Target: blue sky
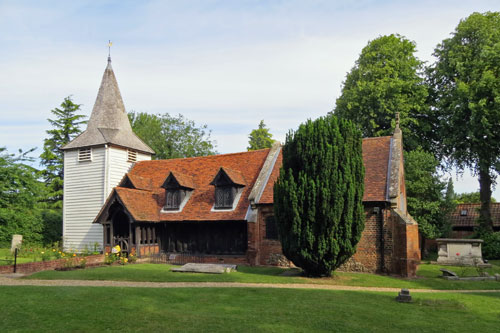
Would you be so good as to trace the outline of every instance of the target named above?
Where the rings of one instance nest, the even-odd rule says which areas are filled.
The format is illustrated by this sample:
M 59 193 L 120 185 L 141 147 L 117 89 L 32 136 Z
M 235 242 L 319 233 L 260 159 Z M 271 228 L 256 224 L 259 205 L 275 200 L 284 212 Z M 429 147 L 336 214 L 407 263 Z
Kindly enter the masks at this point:
M 419 59 L 433 63 L 432 51 L 439 42 L 448 37 L 460 20 L 474 12 L 499 11 L 499 1 L 368 1 L 100 1 L 0 1 L 0 146 L 6 146 L 10 152 L 37 147 L 36 156 L 40 153 L 51 110 L 59 105 L 66 96 L 71 95 L 76 103 L 82 104 L 82 114 L 90 115 L 106 62 L 108 39 L 113 41 L 112 53 L 113 65 L 127 110 L 161 113 L 182 114 L 198 124 L 208 124 L 220 153 L 242 151 L 246 149 L 249 133 L 263 118 L 276 139 L 283 141 L 286 133 L 307 119 L 324 115 L 333 108 L 345 76 L 368 41 L 385 34 L 398 33 L 416 42 Z M 460 180 L 453 175 L 457 192 L 470 192 L 478 188 L 476 179 L 466 173 Z M 500 200 L 500 190 L 493 195 Z

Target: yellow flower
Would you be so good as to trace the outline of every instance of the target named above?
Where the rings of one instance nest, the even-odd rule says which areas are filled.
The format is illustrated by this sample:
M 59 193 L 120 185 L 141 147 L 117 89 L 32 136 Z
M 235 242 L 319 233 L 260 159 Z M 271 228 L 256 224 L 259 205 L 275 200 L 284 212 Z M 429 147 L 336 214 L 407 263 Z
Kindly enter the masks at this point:
M 42 254 L 44 254 L 43 250 L 41 253 Z
M 73 256 L 74 258 L 76 255 L 76 253 L 74 253 Z
M 53 249 L 51 250 L 54 252 L 57 250 Z
M 125 263 L 128 262 L 128 258 L 125 258 L 124 261 Z
M 105 253 L 105 256 L 108 256 L 108 253 Z
M 64 252 L 63 254 L 62 252 L 62 256 L 65 256 Z

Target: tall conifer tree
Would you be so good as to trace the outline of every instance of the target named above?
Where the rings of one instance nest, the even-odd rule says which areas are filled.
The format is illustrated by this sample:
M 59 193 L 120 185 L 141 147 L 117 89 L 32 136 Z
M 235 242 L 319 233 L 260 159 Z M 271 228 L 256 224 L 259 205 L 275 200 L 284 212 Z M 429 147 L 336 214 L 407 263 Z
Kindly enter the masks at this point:
M 81 105 L 73 103 L 70 96 L 67 96 L 58 108 L 51 110 L 52 114 L 57 118 L 48 120 L 53 128 L 45 132 L 50 136 L 44 140 L 43 152 L 40 156 L 40 164 L 46 167 L 41 172 L 48 189 L 48 198 L 46 199 L 50 204 L 51 208 L 62 208 L 63 186 L 64 171 L 63 170 L 63 152 L 59 149 L 68 143 L 81 132 L 80 125 L 85 124 L 84 115 L 77 114 L 80 110 Z
M 332 271 L 337 268 L 355 253 L 356 247 L 364 227 L 364 212 L 362 202 L 364 187 L 364 168 L 363 164 L 361 132 L 349 120 L 339 120 L 334 116 L 327 116 L 301 125 L 297 131 L 288 133 L 283 150 L 283 163 L 279 178 L 274 188 L 274 208 L 284 255 L 311 276 L 331 275 Z

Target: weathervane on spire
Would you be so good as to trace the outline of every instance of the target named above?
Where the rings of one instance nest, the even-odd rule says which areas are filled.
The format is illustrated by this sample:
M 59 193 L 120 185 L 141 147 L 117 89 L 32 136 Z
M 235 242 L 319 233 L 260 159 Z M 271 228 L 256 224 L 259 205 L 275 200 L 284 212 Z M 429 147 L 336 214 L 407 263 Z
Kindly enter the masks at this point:
M 111 62 L 110 51 L 112 44 L 112 43 L 110 39 L 108 42 L 108 62 Z

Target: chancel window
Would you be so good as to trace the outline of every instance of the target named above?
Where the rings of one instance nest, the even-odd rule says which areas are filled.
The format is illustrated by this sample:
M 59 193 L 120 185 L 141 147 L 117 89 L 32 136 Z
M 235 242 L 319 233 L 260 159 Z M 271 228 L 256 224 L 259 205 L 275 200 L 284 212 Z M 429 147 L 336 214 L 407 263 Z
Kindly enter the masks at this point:
M 273 215 L 272 215 L 265 218 L 266 228 L 266 239 L 269 239 L 278 240 L 278 231 L 276 221 Z

